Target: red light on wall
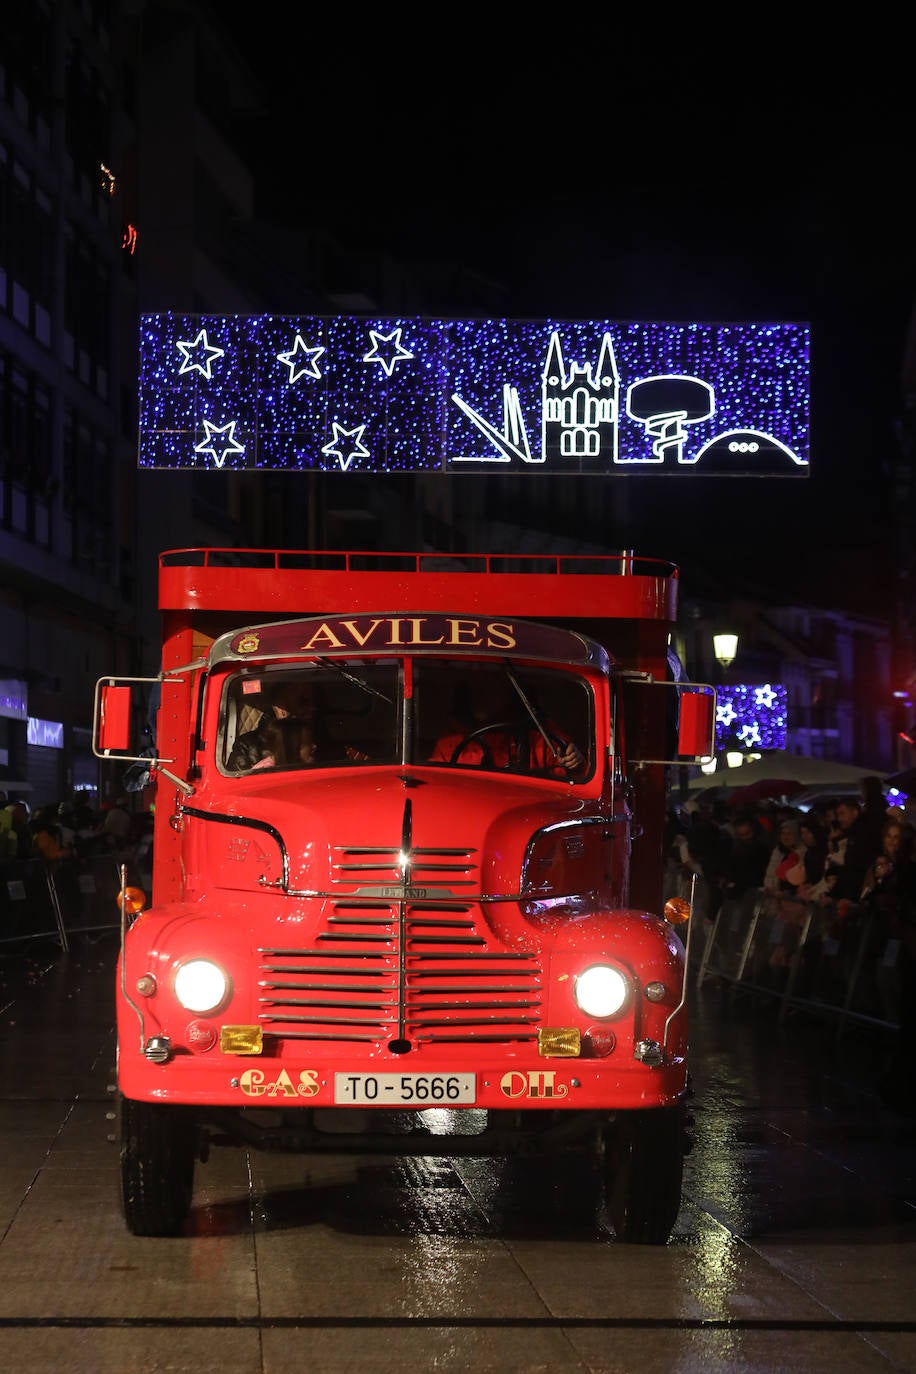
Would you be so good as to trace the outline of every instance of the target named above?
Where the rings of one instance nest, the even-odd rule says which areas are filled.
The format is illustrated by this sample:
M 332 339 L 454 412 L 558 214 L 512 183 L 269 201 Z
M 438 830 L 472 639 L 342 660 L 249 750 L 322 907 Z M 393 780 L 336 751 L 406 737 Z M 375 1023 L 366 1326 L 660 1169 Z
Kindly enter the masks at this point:
M 138 237 L 136 227 L 129 223 L 125 227 L 122 234 L 122 248 L 127 251 L 130 255 L 134 254 Z

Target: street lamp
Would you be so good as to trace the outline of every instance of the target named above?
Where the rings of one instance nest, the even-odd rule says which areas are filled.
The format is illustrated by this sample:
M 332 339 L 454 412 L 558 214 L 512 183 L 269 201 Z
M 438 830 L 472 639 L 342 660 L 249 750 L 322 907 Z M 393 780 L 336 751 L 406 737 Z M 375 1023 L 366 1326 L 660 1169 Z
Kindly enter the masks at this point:
M 738 645 L 738 635 L 733 633 L 716 633 L 713 637 L 714 654 L 722 669 L 726 670 L 731 664 L 736 656 Z
M 720 677 L 723 684 L 727 681 L 727 673 L 730 666 L 736 657 L 738 645 L 738 635 L 734 633 L 714 633 L 713 638 L 713 644 L 714 654 L 720 669 Z M 729 738 L 720 742 L 719 748 L 724 755 L 725 768 L 734 767 L 742 761 L 741 756 L 735 758 L 734 745 Z

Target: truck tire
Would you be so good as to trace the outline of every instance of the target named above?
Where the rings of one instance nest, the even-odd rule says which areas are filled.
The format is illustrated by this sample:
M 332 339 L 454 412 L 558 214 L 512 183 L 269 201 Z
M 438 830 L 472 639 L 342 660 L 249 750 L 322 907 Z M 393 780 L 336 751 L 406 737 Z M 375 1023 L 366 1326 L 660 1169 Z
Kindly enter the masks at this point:
M 192 1111 L 184 1106 L 139 1102 L 120 1097 L 121 1142 L 120 1151 L 122 1209 L 127 1226 L 132 1234 L 142 1236 L 173 1236 L 179 1234 L 190 1209 L 196 1151 L 196 1133 Z
M 674 1107 L 622 1112 L 607 1129 L 605 1140 L 605 1180 L 607 1211 L 618 1241 L 624 1243 L 663 1245 L 669 1240 L 680 1209 L 686 1136 L 684 1107 L 680 1104 Z

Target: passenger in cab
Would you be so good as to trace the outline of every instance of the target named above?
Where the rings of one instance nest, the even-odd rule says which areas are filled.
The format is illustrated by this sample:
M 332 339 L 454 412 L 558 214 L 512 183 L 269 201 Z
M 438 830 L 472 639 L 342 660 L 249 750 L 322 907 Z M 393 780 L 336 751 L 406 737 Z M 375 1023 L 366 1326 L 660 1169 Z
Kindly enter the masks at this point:
M 251 704 L 262 712 L 255 725 L 238 736 L 227 760 L 227 767 L 230 771 L 247 772 L 279 767 L 311 766 L 315 764 L 317 752 L 314 724 L 314 700 L 307 685 L 282 682 L 266 686 Z

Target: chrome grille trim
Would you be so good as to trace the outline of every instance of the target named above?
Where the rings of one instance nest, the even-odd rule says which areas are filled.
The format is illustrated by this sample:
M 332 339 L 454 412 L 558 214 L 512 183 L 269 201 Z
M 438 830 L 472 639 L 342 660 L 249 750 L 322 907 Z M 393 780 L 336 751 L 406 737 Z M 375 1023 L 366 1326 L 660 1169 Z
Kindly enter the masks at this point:
M 321 928 L 301 950 L 285 946 L 259 948 L 259 1021 L 270 1040 L 316 1040 L 383 1044 L 391 1038 L 404 1038 L 419 1043 L 515 1043 L 536 1041 L 542 1006 L 542 972 L 538 953 L 493 948 L 494 938 L 483 918 L 465 903 L 396 901 L 373 903 L 373 908 L 342 898 L 334 901 Z
M 341 857 L 333 864 L 332 884 L 339 885 L 374 872 L 377 876 L 376 881 L 383 884 L 405 881 L 405 870 L 409 867 L 411 884 L 420 885 L 431 876 L 454 875 L 452 880 L 458 886 L 470 886 L 479 871 L 475 850 L 461 847 L 412 847 L 409 842 L 411 820 L 410 813 L 405 813 L 405 829 L 408 843 L 400 846 L 338 846 L 334 852 Z M 459 875 L 473 875 L 465 879 Z
M 353 943 L 357 942 L 390 943 L 393 937 L 392 935 L 372 934 L 328 932 L 323 932 L 318 935 L 319 940 L 330 942 L 346 942 Z

